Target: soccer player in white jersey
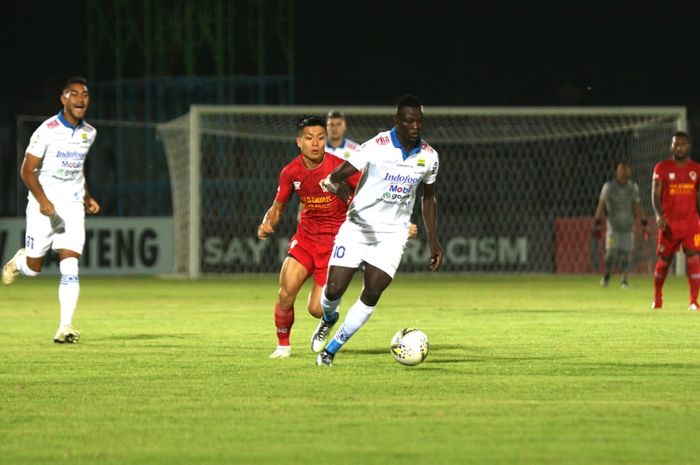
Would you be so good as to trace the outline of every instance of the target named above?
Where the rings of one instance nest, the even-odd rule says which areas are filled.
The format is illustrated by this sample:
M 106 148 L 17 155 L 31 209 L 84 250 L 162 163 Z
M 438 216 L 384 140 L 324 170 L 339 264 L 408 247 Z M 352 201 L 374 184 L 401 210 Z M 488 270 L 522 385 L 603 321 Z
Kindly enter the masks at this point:
M 334 155 L 339 158 L 346 160 L 350 158 L 352 154 L 360 149 L 360 144 L 345 137 L 347 129 L 347 124 L 344 114 L 336 110 L 330 110 L 327 116 L 326 123 L 326 131 L 327 135 L 326 144 L 326 152 Z
M 63 108 L 57 115 L 48 119 L 33 133 L 20 170 L 21 178 L 29 191 L 26 213 L 25 248 L 20 249 L 4 267 L 2 273 L 2 284 L 9 285 L 20 275 L 34 277 L 40 273 L 46 255 L 51 247 L 58 253 L 61 278 L 59 286 L 60 324 L 54 336 L 55 343 L 75 343 L 80 337 L 80 333 L 73 328 L 73 316 L 79 297 L 79 261 L 85 241 L 84 213 L 95 214 L 100 211 L 100 204 L 89 194 L 84 174 L 84 166 L 89 149 L 96 137 L 96 129 L 83 120 L 90 102 L 86 79 L 79 77 L 68 79 L 60 97 Z
M 436 185 L 439 162 L 437 152 L 419 136 L 423 121 L 423 107 L 416 96 L 406 95 L 398 99 L 394 117 L 395 125 L 392 130 L 381 133 L 363 144 L 361 150 L 333 171 L 321 184 L 325 189 L 346 198 L 344 190 L 338 190 L 340 182 L 361 169 L 363 173 L 348 211 L 346 220 L 338 231 L 329 263 L 328 277 L 321 296 L 322 319 L 312 337 L 312 350 L 319 353 L 315 364 L 330 366 L 336 354 L 349 338 L 365 324 L 373 312 L 383 291 L 389 286 L 400 263 L 408 238 L 411 212 L 416 199 L 416 189 L 422 185 L 422 210 L 431 256 L 429 265 L 432 272 L 439 269 L 445 252 L 438 239 Z M 327 342 L 327 335 L 339 318 L 338 308 L 342 297 L 349 285 L 355 272 L 363 262 L 365 267 L 363 288 L 360 297 L 350 308 L 341 326 L 331 340 Z
M 349 160 L 354 153 L 360 151 L 360 145 L 354 141 L 345 137 L 347 129 L 347 122 L 343 113 L 337 110 L 330 110 L 327 115 L 326 122 L 326 152 L 330 153 L 343 160 Z M 409 229 L 409 239 L 415 238 L 418 233 L 418 228 L 416 224 L 411 222 Z

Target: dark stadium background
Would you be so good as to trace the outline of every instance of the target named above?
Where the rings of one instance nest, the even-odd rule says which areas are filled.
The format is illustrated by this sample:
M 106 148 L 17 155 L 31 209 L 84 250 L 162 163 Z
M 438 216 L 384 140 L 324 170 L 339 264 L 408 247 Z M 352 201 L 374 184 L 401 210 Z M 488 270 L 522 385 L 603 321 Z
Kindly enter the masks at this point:
M 695 50 L 698 4 L 666 2 L 647 7 L 631 2 L 500 2 L 410 1 L 298 2 L 295 7 L 295 48 L 298 103 L 332 103 L 385 104 L 405 89 L 416 93 L 431 105 L 696 105 L 700 99 L 694 85 L 698 69 L 698 58 Z M 2 27 L 3 85 L 12 89 L 1 101 L 4 119 L 13 110 L 45 108 L 54 94 L 53 88 L 67 76 L 84 71 L 87 53 L 84 0 L 73 2 L 15 2 L 6 6 L 0 20 Z
M 696 90 L 699 58 L 694 47 L 699 6 L 692 3 L 665 2 L 646 7 L 630 2 L 459 2 L 410 0 L 406 1 L 294 2 L 294 91 L 296 104 L 342 105 L 390 105 L 403 93 L 416 93 L 426 105 L 469 106 L 589 106 L 644 105 L 686 106 L 691 134 L 700 126 L 700 93 Z M 0 19 L 3 64 L 2 86 L 6 93 L 0 101 L 0 191 L 13 191 L 16 177 L 16 115 L 47 115 L 59 110 L 58 91 L 67 76 L 86 73 L 87 48 L 87 0 L 72 2 L 17 2 L 6 5 Z M 98 82 L 112 79 L 109 68 L 100 68 Z M 14 205 L 0 205 L 0 214 L 14 214 Z M 155 1 L 165 15 L 170 14 L 168 3 Z M 241 61 L 239 73 L 255 73 Z M 235 8 L 245 9 L 248 1 L 235 1 Z M 142 2 L 132 2 L 135 12 Z

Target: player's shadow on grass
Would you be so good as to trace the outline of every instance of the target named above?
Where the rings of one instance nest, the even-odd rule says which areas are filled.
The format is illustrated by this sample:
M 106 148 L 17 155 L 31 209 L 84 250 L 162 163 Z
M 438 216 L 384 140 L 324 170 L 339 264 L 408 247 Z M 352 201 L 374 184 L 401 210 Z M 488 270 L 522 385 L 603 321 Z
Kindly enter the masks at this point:
M 439 364 L 461 363 L 480 362 L 486 358 L 463 353 L 465 350 L 478 352 L 481 348 L 480 347 L 451 344 L 444 344 L 442 345 L 430 345 L 430 353 L 428 357 L 432 363 Z M 371 348 L 367 349 L 346 349 L 347 353 L 383 356 L 391 353 L 389 348 Z M 458 354 L 446 353 L 458 350 L 462 353 Z
M 371 349 L 346 349 L 342 352 L 357 354 L 378 355 L 382 355 L 391 354 L 388 348 L 381 349 L 377 348 L 373 348 Z
M 176 339 L 189 338 L 199 336 L 193 333 L 189 333 L 187 334 L 124 334 L 111 336 L 107 336 L 99 339 L 106 340 L 147 341 L 145 340 L 171 339 Z
M 541 356 L 491 356 L 483 354 L 484 347 L 454 344 L 435 344 L 430 346 L 430 351 L 428 360 L 431 365 L 438 365 L 493 362 L 493 363 L 504 362 L 513 363 L 539 361 L 560 361 L 567 358 L 576 358 L 575 356 L 567 357 L 559 355 L 555 357 Z M 347 349 L 346 353 L 351 353 L 369 355 L 384 356 L 390 353 L 389 348 L 371 348 L 367 349 Z

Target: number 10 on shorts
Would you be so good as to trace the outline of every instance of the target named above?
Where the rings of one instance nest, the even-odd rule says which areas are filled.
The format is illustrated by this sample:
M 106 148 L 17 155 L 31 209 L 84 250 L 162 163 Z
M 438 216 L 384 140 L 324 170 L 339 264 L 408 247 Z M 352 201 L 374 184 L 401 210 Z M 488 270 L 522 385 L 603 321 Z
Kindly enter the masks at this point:
M 345 254 L 345 247 L 341 245 L 337 245 L 339 246 L 334 246 L 333 255 L 334 258 L 343 258 Z

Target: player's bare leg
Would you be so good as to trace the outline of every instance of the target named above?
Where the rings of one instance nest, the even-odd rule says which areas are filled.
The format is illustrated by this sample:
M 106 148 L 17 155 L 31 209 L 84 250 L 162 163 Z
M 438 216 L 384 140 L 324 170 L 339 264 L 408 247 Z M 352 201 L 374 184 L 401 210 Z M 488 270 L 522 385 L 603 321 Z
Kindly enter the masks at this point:
M 323 291 L 323 286 L 315 283 L 308 297 L 307 307 L 309 312 L 314 318 L 319 319 L 323 316 L 323 310 L 321 304 L 321 295 Z

